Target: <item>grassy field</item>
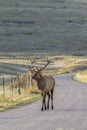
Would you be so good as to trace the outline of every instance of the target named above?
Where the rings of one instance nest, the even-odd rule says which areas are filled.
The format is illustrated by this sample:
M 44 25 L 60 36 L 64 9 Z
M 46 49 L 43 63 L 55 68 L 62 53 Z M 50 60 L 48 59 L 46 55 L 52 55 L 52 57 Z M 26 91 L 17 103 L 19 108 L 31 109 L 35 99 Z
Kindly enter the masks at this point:
M 9 77 L 16 76 L 18 74 L 25 73 L 27 71 L 31 61 L 29 61 L 34 58 L 35 62 L 35 66 L 39 67 L 43 66 L 46 62 L 47 58 L 51 60 L 53 62 L 42 72 L 47 73 L 50 75 L 54 75 L 64 73 L 75 72 L 81 70 L 86 70 L 87 68 L 87 59 L 86 57 L 78 56 L 80 57 L 76 56 L 57 56 L 41 57 L 38 56 L 34 57 L 36 56 L 30 58 L 30 57 L 26 56 L 28 57 L 19 57 L 21 58 L 17 57 L 18 58 L 2 57 L 0 59 L 0 78 L 2 78 L 4 76 L 8 77 L 9 80 Z

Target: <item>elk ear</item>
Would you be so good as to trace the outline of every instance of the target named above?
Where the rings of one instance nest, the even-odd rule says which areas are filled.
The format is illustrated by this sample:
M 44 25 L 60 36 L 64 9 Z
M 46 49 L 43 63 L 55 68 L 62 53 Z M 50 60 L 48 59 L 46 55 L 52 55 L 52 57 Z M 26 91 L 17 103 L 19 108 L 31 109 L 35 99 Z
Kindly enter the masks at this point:
M 36 73 L 36 70 L 34 69 L 32 70 L 30 70 L 32 74 Z

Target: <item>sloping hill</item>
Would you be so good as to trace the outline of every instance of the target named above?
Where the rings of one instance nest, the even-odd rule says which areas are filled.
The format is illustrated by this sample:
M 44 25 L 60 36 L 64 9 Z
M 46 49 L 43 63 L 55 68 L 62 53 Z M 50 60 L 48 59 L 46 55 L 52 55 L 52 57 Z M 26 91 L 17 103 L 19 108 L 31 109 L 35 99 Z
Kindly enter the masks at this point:
M 44 0 L 46 1 L 41 0 L 37 0 L 27 1 L 28 0 L 23 1 L 19 0 L 19 1 L 10 2 L 10 0 L 4 1 L 1 0 L 0 7 L 0 52 L 3 52 L 4 55 L 7 51 L 6 56 L 10 52 L 15 54 L 15 52 L 22 53 L 28 53 L 26 54 L 35 53 L 46 53 L 58 55 L 66 54 L 67 55 L 87 55 L 87 34 L 87 1 L 85 0 Z

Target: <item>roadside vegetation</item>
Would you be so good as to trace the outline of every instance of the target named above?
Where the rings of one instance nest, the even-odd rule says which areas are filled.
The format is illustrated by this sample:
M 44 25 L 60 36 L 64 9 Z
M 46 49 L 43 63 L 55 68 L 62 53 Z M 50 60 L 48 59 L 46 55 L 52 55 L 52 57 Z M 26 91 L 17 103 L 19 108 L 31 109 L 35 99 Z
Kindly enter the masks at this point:
M 87 83 L 87 70 L 83 70 L 85 71 L 79 71 L 78 74 L 77 72 L 73 78 L 77 81 L 84 83 Z
M 6 95 L 3 95 L 0 91 L 0 111 L 4 111 L 9 109 L 16 108 L 20 106 L 26 105 L 36 101 L 37 100 L 41 98 L 39 90 L 38 91 L 37 87 L 33 87 L 31 88 L 27 88 L 25 89 L 21 88 L 21 94 L 19 94 L 17 89 L 14 90 L 14 94 L 12 96 L 9 90 L 9 88 L 7 88 L 6 93 Z
M 15 108 L 19 106 L 31 103 L 41 98 L 39 90 L 38 90 L 36 85 L 34 81 L 32 87 L 29 87 L 29 83 L 28 82 L 27 87 L 22 87 L 25 86 L 24 82 L 20 85 L 21 93 L 20 92 L 19 87 L 12 87 L 12 85 L 10 84 L 6 86 L 5 84 L 5 95 L 3 92 L 2 81 L 3 73 L 1 73 L 0 76 L 0 111 L 3 111 L 8 109 Z M 52 61 L 51 62 L 49 66 L 42 72 L 44 76 L 45 75 L 55 75 L 68 73 L 72 73 L 72 72 L 76 73 L 74 77 L 74 79 L 82 82 L 87 83 L 87 76 L 86 78 L 87 72 L 87 61 L 86 57 L 76 56 L 49 56 L 48 58 Z M 7 57 L 1 57 L 0 59 L 1 69 L 4 72 L 5 69 L 7 73 L 8 72 L 8 76 L 6 72 L 6 74 L 3 75 L 6 76 L 6 81 L 10 81 L 9 78 L 11 79 L 11 75 L 13 77 L 17 76 L 14 74 L 18 74 L 18 70 L 21 71 L 24 74 L 22 75 L 26 74 L 28 68 L 32 58 L 30 60 L 30 57 L 17 57 L 13 58 Z M 46 62 L 47 58 L 47 57 L 34 57 L 35 61 L 35 66 L 37 67 L 41 67 Z M 20 70 L 25 70 L 23 71 Z M 6 65 L 3 65 L 4 64 Z

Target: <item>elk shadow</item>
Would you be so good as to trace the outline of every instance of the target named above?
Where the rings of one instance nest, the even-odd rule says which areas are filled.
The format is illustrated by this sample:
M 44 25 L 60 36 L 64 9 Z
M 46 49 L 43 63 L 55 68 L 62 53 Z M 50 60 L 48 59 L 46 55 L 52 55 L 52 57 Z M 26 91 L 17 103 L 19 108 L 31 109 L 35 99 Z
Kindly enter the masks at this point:
M 54 108 L 54 111 L 63 112 L 87 112 L 87 109 L 83 109 L 79 108 L 78 109 L 72 108 L 62 108 L 60 109 Z

